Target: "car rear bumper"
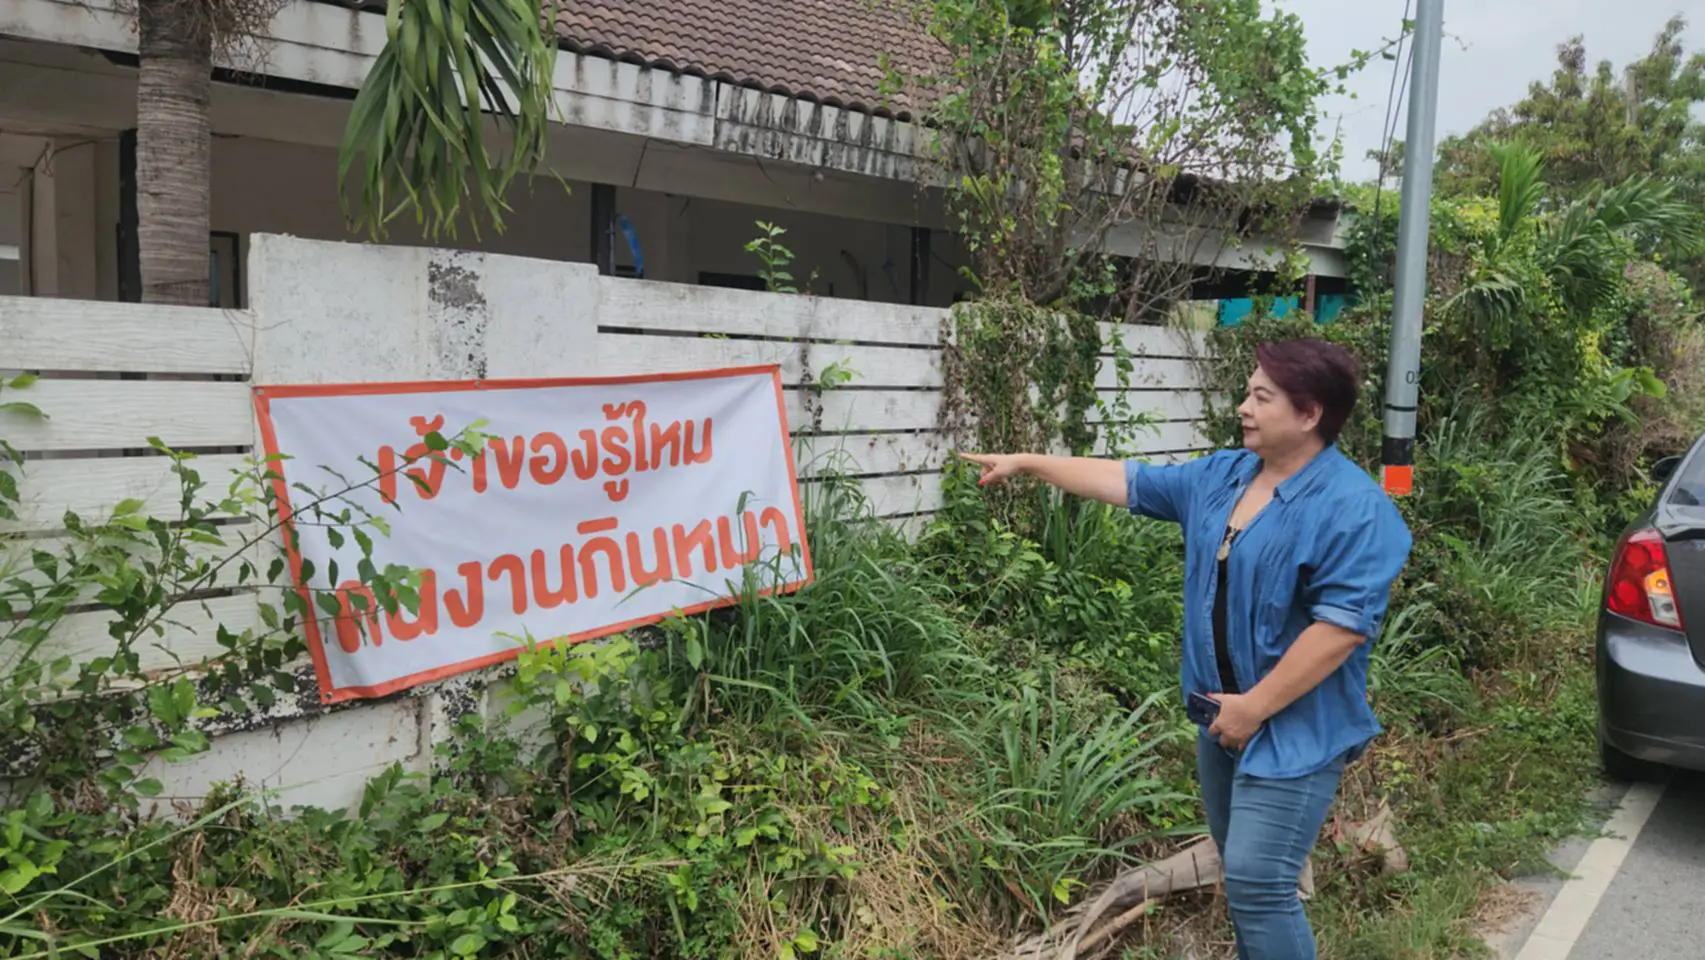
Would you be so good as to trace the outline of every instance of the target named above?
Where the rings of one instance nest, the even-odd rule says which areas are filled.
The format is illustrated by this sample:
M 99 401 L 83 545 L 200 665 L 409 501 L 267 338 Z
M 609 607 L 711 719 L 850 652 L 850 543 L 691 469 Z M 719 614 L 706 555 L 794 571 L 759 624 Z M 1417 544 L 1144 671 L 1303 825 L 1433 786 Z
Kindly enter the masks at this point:
M 1694 659 L 1685 636 L 1611 614 L 1601 616 L 1597 641 L 1597 672 L 1600 734 L 1612 747 L 1639 759 L 1680 768 L 1705 771 L 1705 671 Z

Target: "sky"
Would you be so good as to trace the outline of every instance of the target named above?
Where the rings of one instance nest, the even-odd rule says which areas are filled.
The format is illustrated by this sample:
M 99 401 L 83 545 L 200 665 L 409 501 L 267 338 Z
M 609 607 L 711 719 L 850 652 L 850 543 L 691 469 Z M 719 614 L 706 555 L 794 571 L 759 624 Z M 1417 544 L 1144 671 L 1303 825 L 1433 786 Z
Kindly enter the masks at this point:
M 1444 0 L 1444 29 L 1436 136 L 1466 133 L 1496 107 L 1514 105 L 1534 80 L 1548 79 L 1555 68 L 1557 46 L 1576 34 L 1583 36 L 1590 63 L 1609 58 L 1617 67 L 1648 52 L 1657 33 L 1672 15 L 1682 14 L 1690 24 L 1684 39 L 1690 49 L 1705 48 L 1705 0 Z M 1269 4 L 1296 14 L 1304 21 L 1310 57 L 1317 67 L 1335 66 L 1349 61 L 1352 49 L 1370 50 L 1397 35 L 1405 6 L 1404 0 L 1265 0 Z M 1379 147 L 1394 64 L 1378 58 L 1347 83 L 1356 99 L 1334 96 L 1321 105 L 1326 111 L 1325 133 L 1340 129 L 1344 140 L 1343 176 L 1349 181 L 1371 180 L 1377 168 L 1364 154 Z M 1397 139 L 1404 139 L 1406 114 L 1400 109 L 1394 118 Z

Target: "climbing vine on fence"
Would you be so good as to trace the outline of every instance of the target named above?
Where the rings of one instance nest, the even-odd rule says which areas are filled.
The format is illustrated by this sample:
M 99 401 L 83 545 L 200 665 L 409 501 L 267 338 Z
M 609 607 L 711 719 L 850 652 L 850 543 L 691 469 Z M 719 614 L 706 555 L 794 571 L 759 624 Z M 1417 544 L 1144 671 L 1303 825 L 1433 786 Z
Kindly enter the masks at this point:
M 942 350 L 944 380 L 948 388 L 938 414 L 938 425 L 948 439 L 969 450 L 1051 450 L 1059 447 L 1082 456 L 1092 452 L 1096 432 L 1089 420 L 1098 400 L 1094 388 L 1100 341 L 1094 320 L 1080 311 L 1043 307 L 1015 298 L 961 304 L 953 311 L 951 324 L 944 331 Z M 1009 485 L 988 491 L 997 512 L 1027 529 L 1034 518 L 1035 499 L 1021 488 Z

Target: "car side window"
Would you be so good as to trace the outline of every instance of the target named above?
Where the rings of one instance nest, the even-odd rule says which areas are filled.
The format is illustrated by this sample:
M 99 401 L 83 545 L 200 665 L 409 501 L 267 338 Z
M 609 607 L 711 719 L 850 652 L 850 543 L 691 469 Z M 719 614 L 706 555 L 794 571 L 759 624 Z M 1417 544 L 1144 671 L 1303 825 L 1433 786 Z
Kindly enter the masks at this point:
M 1680 466 L 1667 498 L 1668 503 L 1675 506 L 1696 507 L 1705 506 L 1705 445 L 1696 448 Z

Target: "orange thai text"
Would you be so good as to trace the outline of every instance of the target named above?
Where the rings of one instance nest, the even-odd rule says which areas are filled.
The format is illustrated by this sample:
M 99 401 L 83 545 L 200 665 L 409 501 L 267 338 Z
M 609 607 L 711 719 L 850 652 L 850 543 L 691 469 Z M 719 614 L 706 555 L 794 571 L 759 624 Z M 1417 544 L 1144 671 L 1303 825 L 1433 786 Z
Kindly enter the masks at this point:
M 345 581 L 336 589 L 340 610 L 331 629 L 340 649 L 348 655 L 389 642 L 410 642 L 437 634 L 445 625 L 466 629 L 480 625 L 489 610 L 504 610 L 520 616 L 676 580 L 743 568 L 766 556 L 791 558 L 797 538 L 786 513 L 772 505 L 759 511 L 747 510 L 739 517 L 722 516 L 643 531 L 621 532 L 617 518 L 607 517 L 578 523 L 576 541 L 533 550 L 527 555 L 505 554 L 489 561 L 470 561 L 457 565 L 452 575 L 429 569 L 422 571 L 417 609 L 386 612 L 376 601 L 371 589 L 357 581 Z
M 546 430 L 534 435 L 490 436 L 484 449 L 472 456 L 465 473 L 474 492 L 483 494 L 495 488 L 514 490 L 524 482 L 547 487 L 569 479 L 599 483 L 610 502 L 620 502 L 629 497 L 633 475 L 711 462 L 714 448 L 714 418 L 648 423 L 645 402 L 636 399 L 623 403 L 602 405 L 604 424 L 566 434 Z M 416 442 L 403 447 L 381 445 L 376 461 L 380 494 L 386 504 L 396 504 L 400 488 L 412 488 L 421 500 L 433 500 L 444 486 L 449 465 L 468 459 L 461 448 L 433 452 L 425 438 L 443 429 L 444 417 L 411 417 Z

